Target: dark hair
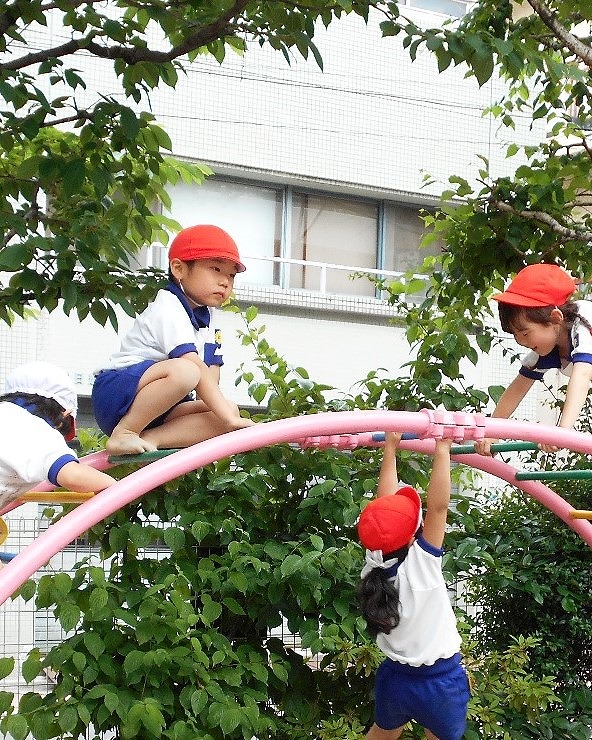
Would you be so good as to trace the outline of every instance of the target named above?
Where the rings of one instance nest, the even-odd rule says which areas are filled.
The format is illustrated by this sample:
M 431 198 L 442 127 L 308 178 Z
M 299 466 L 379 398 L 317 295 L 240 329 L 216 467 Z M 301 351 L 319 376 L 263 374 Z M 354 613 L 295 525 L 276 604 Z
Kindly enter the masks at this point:
M 398 625 L 400 620 L 399 609 L 399 592 L 387 570 L 378 567 L 373 569 L 359 582 L 356 593 L 361 612 L 367 624 L 368 631 L 372 637 L 376 637 L 379 632 L 388 633 Z M 401 562 L 405 559 L 410 546 L 405 546 L 395 552 L 383 555 L 384 560 L 396 558 Z
M 526 307 L 513 305 L 502 302 L 498 303 L 498 311 L 501 325 L 503 330 L 508 333 L 513 333 L 519 331 L 523 328 L 523 322 L 528 321 L 544 325 L 551 324 L 551 314 L 553 310 L 558 309 L 562 312 L 565 322 L 570 329 L 575 321 L 578 317 L 586 327 L 592 331 L 592 327 L 586 319 L 580 315 L 577 304 L 573 301 L 569 301 L 560 306 Z
M 58 431 L 64 436 L 70 431 L 71 427 L 70 414 L 63 416 L 66 409 L 59 404 L 55 399 L 27 393 L 13 392 L 0 396 L 0 402 L 6 401 L 15 403 L 25 408 L 31 413 L 46 420 Z

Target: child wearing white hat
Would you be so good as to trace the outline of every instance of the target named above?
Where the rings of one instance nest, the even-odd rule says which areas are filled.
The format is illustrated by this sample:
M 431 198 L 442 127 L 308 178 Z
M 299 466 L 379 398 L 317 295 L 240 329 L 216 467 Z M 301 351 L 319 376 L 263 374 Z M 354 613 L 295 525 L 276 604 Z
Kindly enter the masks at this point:
M 0 425 L 5 431 L 0 448 L 0 511 L 19 496 L 46 479 L 55 485 L 74 491 L 101 491 L 116 481 L 111 476 L 79 462 L 75 453 L 66 443 L 76 436 L 75 420 L 77 411 L 77 394 L 74 384 L 65 371 L 52 364 L 40 361 L 27 363 L 14 369 L 5 379 L 5 393 L 0 398 Z

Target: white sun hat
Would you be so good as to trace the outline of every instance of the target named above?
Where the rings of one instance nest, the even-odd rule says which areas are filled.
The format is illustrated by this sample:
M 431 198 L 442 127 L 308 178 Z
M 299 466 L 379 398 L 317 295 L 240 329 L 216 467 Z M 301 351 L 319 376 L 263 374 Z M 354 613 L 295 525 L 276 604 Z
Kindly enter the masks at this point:
M 5 379 L 5 393 L 21 393 L 32 394 L 47 398 L 52 398 L 75 418 L 77 413 L 78 401 L 76 388 L 72 380 L 62 368 L 44 361 L 34 361 L 19 366 L 12 370 Z M 72 439 L 75 435 L 75 423 L 66 439 Z

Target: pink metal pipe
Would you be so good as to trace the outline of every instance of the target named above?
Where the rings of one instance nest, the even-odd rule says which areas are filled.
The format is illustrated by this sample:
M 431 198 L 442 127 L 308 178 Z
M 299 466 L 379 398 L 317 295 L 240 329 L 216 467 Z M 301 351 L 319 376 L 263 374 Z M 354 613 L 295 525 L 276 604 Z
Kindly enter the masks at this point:
M 51 526 L 0 571 L 0 605 L 56 553 L 65 547 L 85 531 L 127 504 L 160 485 L 221 458 L 273 444 L 300 440 L 315 434 L 332 435 L 381 431 L 407 431 L 421 437 L 429 432 L 431 436 L 453 436 L 458 441 L 463 439 L 463 428 L 439 423 L 423 412 L 370 411 L 353 411 L 315 414 L 296 417 L 261 424 L 222 435 L 179 451 L 143 467 L 77 507 Z M 588 452 L 592 451 L 592 436 L 541 425 L 486 418 L 478 415 L 465 414 L 467 438 L 472 439 L 482 436 L 562 444 L 573 449 Z M 523 481 L 520 487 L 527 492 L 536 492 L 557 507 L 553 492 L 543 493 L 546 486 L 540 483 Z M 475 455 L 464 456 L 485 470 L 493 460 Z M 101 470 L 109 466 L 104 453 L 98 453 L 94 462 Z M 580 520 L 569 524 L 574 529 L 578 526 L 592 528 L 589 522 Z
M 555 426 L 536 423 L 486 417 L 485 422 L 485 436 L 498 439 L 520 440 L 553 445 L 583 453 L 592 454 L 592 435 L 568 429 L 562 429 Z
M 231 432 L 178 451 L 135 471 L 77 507 L 51 526 L 0 570 L 0 605 L 55 554 L 97 523 L 154 488 L 202 466 L 231 455 L 278 443 L 296 440 L 321 431 L 328 434 L 339 434 L 357 431 L 370 432 L 382 429 L 409 431 L 420 435 L 425 432 L 428 422 L 427 417 L 416 412 L 352 411 L 308 415 L 270 422 Z M 100 456 L 97 461 L 104 462 Z
M 492 474 L 506 481 L 520 489 L 532 497 L 548 509 L 563 521 L 585 541 L 592 548 L 592 525 L 591 521 L 572 519 L 568 513 L 575 508 L 555 492 L 540 481 L 519 481 L 515 480 L 516 469 L 497 458 L 493 458 L 476 455 L 459 455 L 453 457 L 456 461 L 466 464 Z

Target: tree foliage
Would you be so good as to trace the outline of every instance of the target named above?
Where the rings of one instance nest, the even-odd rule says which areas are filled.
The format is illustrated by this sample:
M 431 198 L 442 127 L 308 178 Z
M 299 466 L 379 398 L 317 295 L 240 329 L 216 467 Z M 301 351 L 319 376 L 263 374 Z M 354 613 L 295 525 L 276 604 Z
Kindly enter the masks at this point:
M 155 0 L 133 3 L 63 2 L 10 0 L 0 10 L 0 97 L 5 104 L 0 111 L 0 271 L 9 275 L 0 285 L 0 320 L 10 320 L 12 312 L 22 315 L 26 307 L 54 309 L 61 298 L 65 312 L 75 311 L 81 319 L 89 314 L 100 323 L 117 324 L 113 306 L 120 305 L 129 315 L 144 307 L 158 287 L 159 272 L 136 269 L 133 258 L 143 246 L 166 241 L 178 225 L 159 212 L 171 204 L 165 186 L 182 181 L 202 182 L 209 169 L 170 158 L 171 140 L 150 114 L 149 93 L 160 85 L 174 87 L 180 73 L 200 54 L 212 54 L 221 64 L 228 49 L 243 53 L 251 41 L 269 45 L 289 60 L 293 52 L 322 61 L 313 41 L 316 22 L 326 24 L 350 11 L 366 18 L 371 6 L 378 5 L 386 17 L 396 17 L 397 5 L 393 2 L 251 2 L 247 0 L 165 3 Z M 89 102 L 84 80 L 76 66 L 81 54 L 93 56 L 106 74 L 115 74 L 121 90 Z M 60 33 L 38 33 L 44 27 L 60 29 Z
M 458 24 L 424 29 L 385 20 L 383 27 L 384 34 L 402 34 L 412 58 L 423 45 L 435 55 L 441 72 L 452 65 L 463 65 L 481 86 L 499 73 L 510 86 L 507 95 L 489 110 L 507 130 L 510 141 L 516 115 L 544 124 L 545 136 L 539 144 L 520 148 L 512 142 L 507 145 L 507 157 L 522 155 L 523 161 L 512 176 L 493 178 L 485 156 L 479 173 L 453 173 L 449 189 L 442 195 L 445 203 L 438 218 L 432 221 L 434 232 L 446 241 L 451 258 L 446 267 L 451 281 L 460 285 L 459 298 L 466 301 L 492 287 L 499 288 L 502 280 L 531 262 L 556 261 L 568 267 L 584 280 L 590 278 L 589 246 L 592 236 L 591 147 L 588 134 L 592 120 L 590 85 L 592 62 L 590 35 L 592 12 L 591 3 L 566 0 L 531 0 L 520 2 L 481 0 Z
M 509 93 L 490 110 L 511 133 L 516 114 L 547 123 L 548 138 L 520 152 L 523 161 L 512 176 L 494 179 L 485 158 L 480 173 L 454 173 L 439 216 L 432 220 L 433 236 L 442 236 L 452 257 L 446 268 L 457 289 L 458 299 L 468 303 L 523 265 L 543 259 L 563 262 L 583 278 L 590 277 L 587 256 L 592 235 L 590 177 L 591 150 L 585 135 L 591 120 L 589 84 L 592 49 L 589 38 L 590 10 L 588 2 L 530 0 L 522 3 L 481 1 L 460 22 L 425 29 L 402 15 L 396 2 L 251 2 L 247 0 L 167 3 L 153 2 L 107 4 L 13 0 L 0 11 L 0 95 L 6 104 L 0 114 L 0 268 L 13 276 L 0 289 L 0 319 L 31 305 L 52 309 L 62 297 L 67 311 L 76 310 L 81 318 L 90 312 L 99 322 L 116 321 L 111 305 L 120 304 L 129 313 L 144 306 L 155 290 L 155 274 L 130 270 L 130 255 L 154 241 L 165 241 L 176 225 L 157 213 L 155 202 L 167 206 L 166 184 L 203 178 L 208 170 L 169 159 L 170 140 L 149 112 L 148 94 L 160 85 L 174 87 L 179 75 L 198 54 L 209 53 L 222 63 L 228 50 L 248 53 L 248 43 L 268 44 L 289 61 L 293 52 L 323 62 L 314 43 L 315 24 L 328 25 L 348 12 L 367 18 L 370 12 L 381 14 L 383 35 L 399 35 L 413 59 L 422 45 L 436 56 L 440 71 L 462 64 L 481 86 L 498 72 L 509 82 Z M 123 92 L 83 104 L 86 85 L 76 66 L 77 54 L 90 54 L 115 74 Z M 52 24 L 67 32 L 67 40 L 39 48 L 35 29 Z M 508 156 L 518 156 L 518 145 L 508 144 Z

